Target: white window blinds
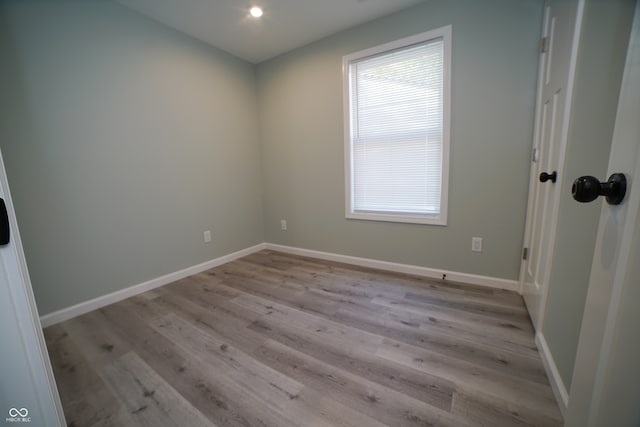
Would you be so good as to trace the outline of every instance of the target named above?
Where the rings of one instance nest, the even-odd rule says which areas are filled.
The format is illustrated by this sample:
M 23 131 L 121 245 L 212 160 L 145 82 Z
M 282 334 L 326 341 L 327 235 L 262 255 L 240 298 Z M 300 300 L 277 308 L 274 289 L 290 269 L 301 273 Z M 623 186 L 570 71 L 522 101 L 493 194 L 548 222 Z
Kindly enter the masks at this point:
M 440 216 L 442 205 L 443 150 L 445 79 L 445 49 L 443 36 L 423 42 L 348 61 L 349 114 L 350 124 L 349 140 L 351 209 L 352 213 L 365 213 L 419 216 L 436 218 Z

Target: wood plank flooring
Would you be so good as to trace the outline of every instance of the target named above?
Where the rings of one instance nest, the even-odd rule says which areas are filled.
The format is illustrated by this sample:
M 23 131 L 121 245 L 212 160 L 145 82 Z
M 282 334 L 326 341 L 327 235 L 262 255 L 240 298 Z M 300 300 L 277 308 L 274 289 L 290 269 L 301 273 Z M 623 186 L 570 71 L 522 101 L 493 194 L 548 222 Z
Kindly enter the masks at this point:
M 521 297 L 510 292 L 427 279 L 272 252 L 263 251 L 45 329 L 46 340 L 69 426 L 367 426 L 470 426 L 561 426 L 561 417 L 533 340 L 533 330 Z

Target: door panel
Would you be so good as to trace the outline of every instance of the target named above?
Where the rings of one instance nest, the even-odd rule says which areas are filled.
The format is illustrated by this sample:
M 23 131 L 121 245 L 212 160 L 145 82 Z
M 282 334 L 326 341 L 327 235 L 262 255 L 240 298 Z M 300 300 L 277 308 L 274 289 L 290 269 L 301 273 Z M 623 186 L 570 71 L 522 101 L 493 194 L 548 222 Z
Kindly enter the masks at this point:
M 554 231 L 556 223 L 560 189 L 563 181 L 562 169 L 569 119 L 569 105 L 577 45 L 574 40 L 582 9 L 577 2 L 570 2 L 559 0 L 548 0 L 545 5 L 545 13 L 539 70 L 538 89 L 528 211 L 525 238 L 525 246 L 528 250 L 521 277 L 523 294 L 531 319 L 537 331 L 541 328 L 548 282 L 550 276 Z M 540 182 L 539 177 L 542 172 L 550 173 L 557 172 L 557 181 Z
M 596 427 L 600 426 L 635 427 L 640 426 L 640 408 L 638 404 L 640 393 L 640 342 L 638 330 L 640 323 L 640 261 L 640 152 L 640 64 L 640 6 L 636 5 L 634 21 L 618 106 L 607 175 L 621 172 L 625 174 L 628 186 L 625 200 L 619 205 L 602 204 L 601 214 L 593 260 L 586 304 L 582 325 L 566 421 L 566 427 Z
M 41 328 L 32 293 L 30 282 L 2 160 L 0 153 L 0 196 L 5 202 L 10 230 L 8 243 L 0 246 L 0 420 L 8 418 L 7 425 L 14 423 L 48 427 L 61 426 L 66 425 Z

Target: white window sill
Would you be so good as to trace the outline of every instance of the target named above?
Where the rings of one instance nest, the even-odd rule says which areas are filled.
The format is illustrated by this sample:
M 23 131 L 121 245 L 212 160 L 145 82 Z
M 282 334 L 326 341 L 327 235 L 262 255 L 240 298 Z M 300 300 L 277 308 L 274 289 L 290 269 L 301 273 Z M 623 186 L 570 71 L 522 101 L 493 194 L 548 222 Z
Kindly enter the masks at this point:
M 446 226 L 446 218 L 442 217 L 442 215 L 431 215 L 391 214 L 364 212 L 346 212 L 346 218 L 350 219 L 389 222 L 433 225 Z

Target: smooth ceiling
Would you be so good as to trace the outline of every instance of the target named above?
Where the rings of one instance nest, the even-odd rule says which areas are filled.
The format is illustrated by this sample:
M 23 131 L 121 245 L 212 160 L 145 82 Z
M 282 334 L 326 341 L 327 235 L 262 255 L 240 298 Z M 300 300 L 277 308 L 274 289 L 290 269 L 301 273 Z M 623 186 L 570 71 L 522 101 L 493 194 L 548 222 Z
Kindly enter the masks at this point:
M 234 55 L 253 63 L 258 63 L 340 31 L 372 20 L 423 2 L 426 0 L 257 0 L 253 2 L 249 0 L 118 0 L 118 2 L 149 17 Z M 260 6 L 265 10 L 262 18 L 256 19 L 249 16 L 248 9 L 254 5 Z

